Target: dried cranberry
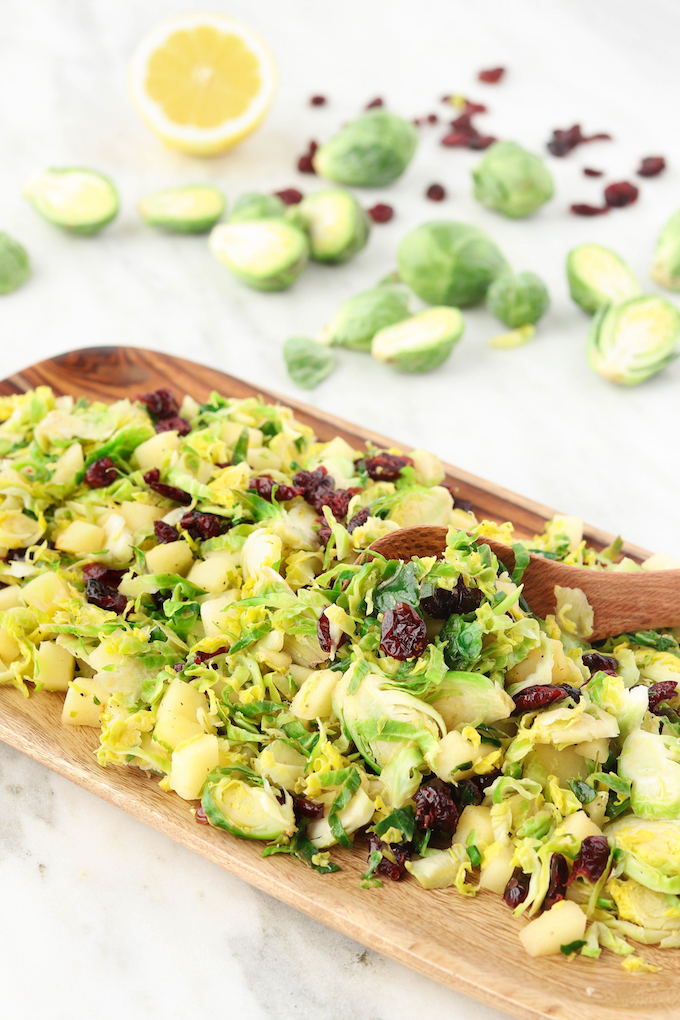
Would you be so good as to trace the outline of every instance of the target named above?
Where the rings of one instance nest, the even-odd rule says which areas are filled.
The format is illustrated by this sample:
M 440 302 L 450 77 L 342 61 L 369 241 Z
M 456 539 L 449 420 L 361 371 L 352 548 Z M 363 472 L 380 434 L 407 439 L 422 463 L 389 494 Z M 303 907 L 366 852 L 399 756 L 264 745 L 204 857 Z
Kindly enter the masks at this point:
M 105 610 L 111 611 L 120 615 L 124 612 L 127 604 L 127 598 L 118 592 L 116 588 L 109 584 L 97 579 L 91 579 L 86 581 L 86 597 L 88 602 Z
M 436 778 L 421 786 L 415 794 L 413 799 L 416 806 L 416 825 L 422 829 L 430 829 L 451 834 L 455 833 L 459 818 L 459 812 L 453 798 L 451 788 L 440 779 Z
M 322 95 L 315 95 L 310 98 L 310 105 L 315 106 L 321 106 L 327 104 L 327 98 Z
M 561 853 L 553 853 L 550 860 L 549 879 L 548 889 L 543 901 L 543 910 L 548 910 L 558 902 L 565 899 L 566 887 L 569 880 L 569 871 L 566 859 Z
M 340 519 L 346 516 L 349 504 L 354 495 L 362 490 L 353 488 L 345 490 L 344 489 L 334 490 L 321 489 L 317 493 L 310 501 L 311 505 L 320 512 L 323 506 L 328 506 L 336 519 Z
M 250 480 L 249 485 L 249 489 L 255 491 L 260 498 L 272 503 L 272 493 L 275 485 L 277 486 L 274 498 L 278 501 L 287 501 L 304 494 L 302 488 L 275 483 L 270 475 L 264 475 Z
M 608 865 L 610 853 L 609 845 L 606 837 L 601 835 L 586 836 L 582 842 L 578 855 L 574 863 L 572 872 L 567 884 L 571 884 L 579 877 L 583 877 L 594 884 L 602 877 Z
M 158 433 L 169 431 L 177 431 L 180 436 L 187 436 L 191 431 L 191 425 L 187 420 L 179 416 L 174 416 L 169 418 L 161 419 L 155 423 L 155 431 Z
M 419 656 L 424 652 L 428 642 L 427 629 L 424 621 L 414 608 L 405 602 L 397 602 L 393 608 L 385 611 L 381 625 L 381 634 L 380 649 L 386 654 L 400 661 Z
M 666 163 L 663 157 L 658 156 L 643 158 L 637 170 L 637 175 L 645 177 L 651 177 L 656 176 L 662 172 L 666 167 Z
M 192 510 L 183 515 L 180 521 L 181 527 L 190 534 L 191 537 L 198 541 L 206 540 L 218 537 L 223 532 L 225 523 L 222 518 L 216 515 L 202 512 L 196 510 Z
M 172 668 L 176 673 L 180 673 L 183 671 L 185 663 L 181 662 L 180 662 L 173 664 Z M 168 595 L 166 598 L 169 597 Z M 160 593 L 155 593 L 158 594 Z
M 439 184 L 434 183 L 426 190 L 426 197 L 431 200 L 438 202 L 444 200 L 446 197 L 445 189 Z
M 293 479 L 293 485 L 302 489 L 302 495 L 307 502 L 311 502 L 311 499 L 320 488 L 332 490 L 334 487 L 334 480 L 328 473 L 326 468 L 322 466 L 312 471 L 301 470 L 296 473 Z
M 454 131 L 445 135 L 441 140 L 441 145 L 448 147 L 465 147 L 468 145 L 469 135 L 467 132 Z
M 101 488 L 106 487 L 112 484 L 119 478 L 120 474 L 113 461 L 108 457 L 104 457 L 96 460 L 89 465 L 85 473 L 84 478 L 85 483 L 92 488 Z
M 394 210 L 392 206 L 383 203 L 379 203 L 367 210 L 368 214 L 375 223 L 385 223 L 391 220 L 394 215 Z
M 191 496 L 183 490 L 160 482 L 160 472 L 158 468 L 153 468 L 146 472 L 143 477 L 148 487 L 160 495 L 183 505 L 189 505 L 192 500 Z
M 438 123 L 438 119 L 439 119 L 436 113 L 432 113 L 428 115 L 427 115 L 426 119 L 427 123 L 432 124 Z
M 484 150 L 497 141 L 496 136 L 483 136 L 475 131 L 468 139 L 468 147 L 472 150 Z
M 505 73 L 505 67 L 497 67 L 492 69 L 483 70 L 478 73 L 478 79 L 483 82 L 488 83 L 497 83 L 501 80 Z
M 586 167 L 582 169 L 584 175 L 590 177 L 599 177 L 603 176 L 604 172 L 593 168 Z
M 360 527 L 366 523 L 370 514 L 370 509 L 367 507 L 363 507 L 354 514 L 347 525 L 347 530 L 351 535 L 356 528 Z
M 413 461 L 410 457 L 396 455 L 387 453 L 381 453 L 374 456 L 367 456 L 363 461 L 363 465 L 369 477 L 374 481 L 396 481 L 400 476 L 402 468 L 409 466 L 413 466 Z
M 171 596 L 171 591 L 167 590 L 160 590 L 150 594 L 155 607 L 157 611 L 162 611 L 164 604 Z M 179 664 L 179 672 L 183 667 L 184 663 L 180 663 L 172 667 L 176 669 Z
M 579 145 L 585 143 L 597 140 L 611 140 L 611 135 L 604 133 L 600 133 L 590 136 L 583 136 L 579 123 L 568 129 L 555 129 L 551 138 L 547 145 L 548 150 L 554 155 L 560 157 L 566 156 L 570 152 Z
M 582 661 L 592 676 L 598 671 L 611 672 L 616 673 L 619 665 L 618 659 L 613 656 L 604 654 L 599 652 L 589 652 L 582 655 Z
M 451 127 L 456 131 L 468 134 L 474 129 L 471 120 L 471 114 L 465 112 L 460 115 L 451 122 Z
M 678 694 L 676 681 L 671 680 L 657 683 L 650 686 L 648 691 L 649 697 L 649 710 L 655 714 L 659 714 L 657 710 L 661 703 L 667 701 L 676 696 L 677 692 Z
M 86 564 L 83 568 L 83 577 L 86 581 L 91 580 L 99 580 L 114 588 L 118 588 L 124 575 L 127 571 L 123 569 L 112 568 L 103 563 L 94 561 Z
M 228 653 L 229 650 L 227 646 L 223 646 L 212 652 L 201 651 L 195 652 L 194 660 L 194 664 L 201 665 L 218 655 Z
M 535 710 L 565 699 L 569 695 L 561 686 L 546 684 L 544 685 L 534 685 L 525 688 L 513 696 L 515 704 L 515 711 L 523 712 Z
M 154 523 L 154 532 L 157 543 L 162 544 L 167 544 L 175 542 L 180 538 L 176 528 L 161 520 L 156 520 Z
M 136 399 L 145 404 L 150 415 L 157 420 L 176 417 L 179 413 L 179 406 L 171 390 L 167 388 L 163 387 L 146 394 L 139 394 Z
M 487 112 L 487 106 L 483 104 L 471 102 L 471 101 L 465 98 L 463 113 L 469 115 Z
M 322 545 L 326 547 L 332 535 L 331 529 L 323 517 L 318 517 L 314 520 L 320 525 L 317 531 L 317 536 Z
M 310 820 L 317 820 L 323 817 L 324 813 L 324 806 L 321 802 L 316 802 L 300 796 L 294 796 L 293 803 L 295 815 L 297 819 L 304 818 Z
M 486 790 L 501 774 L 501 770 L 496 770 L 483 776 L 474 776 L 468 779 L 459 780 L 452 790 L 452 796 L 460 813 L 469 805 L 477 806 L 482 803 Z
M 376 869 L 376 874 L 386 877 L 393 881 L 400 881 L 406 873 L 406 861 L 410 859 L 410 852 L 408 848 L 400 844 L 389 844 L 384 842 L 374 833 L 368 833 L 367 838 L 369 850 L 369 862 L 371 853 L 377 851 L 383 855 L 381 860 Z
M 634 185 L 627 181 L 623 181 L 610 184 L 605 188 L 604 193 L 606 204 L 610 207 L 624 207 L 633 203 L 637 200 L 639 193 L 639 189 Z
M 320 615 L 317 625 L 317 638 L 322 651 L 329 654 L 335 651 L 349 640 L 349 635 L 343 632 L 337 645 L 332 639 L 331 632 L 331 625 L 325 611 Z
M 369 109 L 381 107 L 385 105 L 383 98 L 377 97 L 369 102 L 365 107 L 365 109 Z
M 312 158 L 309 154 L 305 154 L 298 158 L 297 166 L 298 172 L 304 173 L 315 174 L 316 172 L 313 163 Z
M 530 879 L 530 875 L 524 873 L 521 868 L 516 868 L 512 876 L 509 880 L 506 886 L 503 894 L 503 898 L 507 905 L 514 909 L 526 900 L 529 891 Z
M 300 203 L 303 198 L 303 194 L 298 189 L 292 188 L 288 188 L 274 193 L 276 197 L 280 198 L 285 205 L 292 205 Z
M 454 502 L 454 508 L 466 512 L 470 512 L 472 509 L 472 502 L 469 500 L 459 496 L 456 492 L 454 486 L 446 482 L 442 482 L 441 485 L 449 491 Z
M 579 702 L 581 698 L 581 694 L 580 690 L 570 685 L 566 684 L 559 684 L 559 688 L 565 692 L 567 696 L 571 698 L 575 704 Z
M 462 615 L 474 612 L 481 604 L 483 597 L 482 593 L 479 589 L 468 587 L 464 582 L 460 575 L 453 590 L 448 590 L 440 587 L 436 588 L 432 595 L 421 599 L 420 605 L 433 619 L 447 619 L 452 615 Z
M 207 816 L 202 806 L 199 805 L 195 813 L 195 819 L 198 824 L 208 825 L 210 824 Z
M 488 787 L 492 785 L 498 777 L 502 774 L 500 769 L 497 769 L 485 774 L 472 777 L 470 781 L 476 785 L 483 794 Z
M 577 203 L 571 205 L 570 210 L 575 215 L 591 217 L 601 215 L 607 213 L 609 210 L 609 206 L 596 207 L 585 203 Z

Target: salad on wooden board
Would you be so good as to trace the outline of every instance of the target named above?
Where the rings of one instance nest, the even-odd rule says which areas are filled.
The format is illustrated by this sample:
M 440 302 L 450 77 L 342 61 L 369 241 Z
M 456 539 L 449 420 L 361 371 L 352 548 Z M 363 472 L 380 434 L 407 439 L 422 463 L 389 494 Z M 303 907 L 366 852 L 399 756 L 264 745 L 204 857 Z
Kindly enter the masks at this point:
M 24 691 L 64 692 L 63 724 L 100 729 L 99 764 L 142 769 L 189 803 L 197 821 L 263 843 L 263 854 L 287 853 L 324 875 L 337 870 L 331 848 L 367 842 L 366 896 L 386 881 L 408 881 L 470 897 L 489 889 L 528 921 L 519 936 L 529 955 L 619 953 L 630 972 L 654 969 L 636 953 L 636 944 L 680 948 L 680 646 L 674 630 L 623 634 L 592 645 L 592 611 L 580 589 L 557 589 L 555 613 L 539 620 L 522 595 L 522 574 L 532 553 L 597 570 L 659 569 L 677 564 L 659 553 L 643 564 L 621 556 L 619 540 L 600 552 L 586 546 L 579 519 L 557 515 L 533 541 L 512 543 L 512 525 L 482 521 L 447 488 L 441 463 L 429 452 L 353 448 L 343 438 L 321 443 L 288 407 L 212 394 L 204 405 L 162 389 L 108 405 L 38 389 L 0 399 L 0 682 Z M 449 528 L 444 558 L 386 559 L 369 548 L 376 538 L 414 524 Z M 514 545 L 516 567 L 511 577 L 480 536 Z

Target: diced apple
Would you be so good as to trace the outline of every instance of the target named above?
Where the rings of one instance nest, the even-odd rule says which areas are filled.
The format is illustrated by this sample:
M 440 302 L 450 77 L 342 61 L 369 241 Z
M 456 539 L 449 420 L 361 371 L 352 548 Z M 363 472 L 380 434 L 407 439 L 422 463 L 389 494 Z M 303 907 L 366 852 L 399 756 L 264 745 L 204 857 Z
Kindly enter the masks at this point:
M 165 432 L 161 432 L 137 446 L 132 456 L 132 460 L 143 473 L 155 468 L 160 468 L 165 460 L 180 447 L 180 439 L 177 431 L 171 430 Z
M 480 882 L 480 888 L 485 888 L 502 895 L 515 869 L 514 858 L 514 846 L 503 846 L 498 852 L 481 871 Z
M 240 591 L 237 589 L 231 589 L 216 598 L 208 600 L 202 603 L 200 608 L 201 618 L 204 628 L 206 637 L 212 637 L 220 635 L 223 632 L 219 625 L 219 618 L 229 606 L 240 599 Z
M 208 710 L 208 702 L 206 696 L 179 678 L 175 678 L 168 688 L 158 708 L 154 733 L 155 739 L 174 750 L 177 746 L 205 732 L 204 726 L 198 721 L 198 710 Z
M 528 954 L 533 957 L 558 954 L 561 947 L 583 939 L 587 921 L 586 915 L 574 901 L 563 900 L 556 903 L 553 907 L 531 922 L 520 932 L 519 938 Z
M 327 669 L 310 672 L 291 702 L 290 711 L 298 718 L 307 720 L 324 719 L 330 717 L 332 710 L 332 695 L 340 676 L 339 672 Z
M 225 421 L 222 426 L 221 437 L 229 448 L 233 448 L 241 436 L 244 427 L 241 423 L 229 421 Z M 253 427 L 247 427 L 248 433 L 248 447 L 262 447 L 264 440 L 264 436 L 261 430 Z
M 491 807 L 467 805 L 461 814 L 456 830 L 453 842 L 466 844 L 471 832 L 475 834 L 473 841 L 476 844 L 480 842 L 486 845 L 494 843 L 494 837 L 491 819 Z
M 248 465 L 255 471 L 280 471 L 282 466 L 281 458 L 273 451 L 265 447 L 256 447 L 248 450 L 246 457 Z
M 53 472 L 50 479 L 50 485 L 66 485 L 71 484 L 75 485 L 76 477 L 84 467 L 84 457 L 82 447 L 79 442 L 73 442 L 61 455 L 57 461 Z
M 39 575 L 27 583 L 21 590 L 22 596 L 25 604 L 47 614 L 52 614 L 60 601 L 74 597 L 68 585 L 59 575 L 51 571 Z
M 75 669 L 75 658 L 69 651 L 51 641 L 41 641 L 36 654 L 36 660 L 35 681 L 43 685 L 43 689 L 49 691 L 68 691 L 69 683 L 73 680 Z
M 131 501 L 123 501 L 120 506 L 119 511 L 124 518 L 128 529 L 133 533 L 143 527 L 149 527 L 153 526 L 154 521 L 163 517 L 166 512 L 163 508 L 139 502 Z
M 602 829 L 593 821 L 588 816 L 584 810 L 580 810 L 567 816 L 558 827 L 555 835 L 568 834 L 574 835 L 578 839 L 582 841 L 589 836 L 602 836 Z
M 100 715 L 108 700 L 109 695 L 94 679 L 83 677 L 78 677 L 70 685 L 66 695 L 62 712 L 62 723 L 66 725 L 100 727 Z
M 234 581 L 235 568 L 232 554 L 228 552 L 216 553 L 208 558 L 194 563 L 188 575 L 188 580 L 207 591 L 216 594 L 220 594 L 226 591 Z
M 172 764 L 168 785 L 182 798 L 186 800 L 198 799 L 208 774 L 219 765 L 219 754 L 218 739 L 216 735 L 203 733 L 176 747 L 172 754 Z
M 106 544 L 105 534 L 103 528 L 84 521 L 77 520 L 69 524 L 64 531 L 57 536 L 55 543 L 57 549 L 77 555 L 97 552 L 105 548 Z
M 0 658 L 4 664 L 8 664 L 18 658 L 21 654 L 19 646 L 14 639 L 4 627 L 0 627 Z
M 164 573 L 174 573 L 185 577 L 194 562 L 192 552 L 186 540 L 180 540 L 170 543 L 157 545 L 146 553 L 146 565 L 149 572 L 153 574 Z
M 8 585 L 7 587 L 0 589 L 0 612 L 4 612 L 9 609 L 25 605 L 21 596 L 21 589 L 19 585 Z

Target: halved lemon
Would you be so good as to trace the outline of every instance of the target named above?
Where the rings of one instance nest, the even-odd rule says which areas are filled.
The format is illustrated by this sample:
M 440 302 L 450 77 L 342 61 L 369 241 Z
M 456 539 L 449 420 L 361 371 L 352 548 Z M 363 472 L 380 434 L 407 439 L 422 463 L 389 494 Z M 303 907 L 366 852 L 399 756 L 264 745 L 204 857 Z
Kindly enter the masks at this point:
M 213 155 L 228 149 L 249 134 L 261 123 L 273 101 L 277 82 L 277 71 L 273 55 L 261 38 L 246 25 L 224 14 L 191 13 L 172 18 L 158 25 L 140 44 L 133 57 L 130 70 L 129 88 L 132 101 L 146 124 L 170 146 L 195 155 Z

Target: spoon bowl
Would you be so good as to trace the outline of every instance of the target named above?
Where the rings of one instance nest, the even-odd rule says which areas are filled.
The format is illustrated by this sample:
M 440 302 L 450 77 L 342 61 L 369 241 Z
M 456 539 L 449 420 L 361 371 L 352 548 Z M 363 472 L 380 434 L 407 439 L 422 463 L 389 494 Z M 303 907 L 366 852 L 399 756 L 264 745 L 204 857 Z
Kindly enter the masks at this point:
M 654 571 L 624 572 L 593 569 L 561 563 L 536 554 L 529 554 L 529 563 L 522 576 L 523 594 L 532 612 L 543 620 L 556 609 L 556 586 L 583 590 L 594 613 L 594 625 L 591 640 L 597 641 L 623 633 L 680 626 L 680 569 Z M 447 527 L 424 526 L 401 529 L 382 536 L 371 545 L 370 549 L 390 559 L 409 560 L 413 557 L 443 556 L 446 547 Z M 512 574 L 515 564 L 515 556 L 511 547 L 481 536 L 476 541 L 486 544 Z

